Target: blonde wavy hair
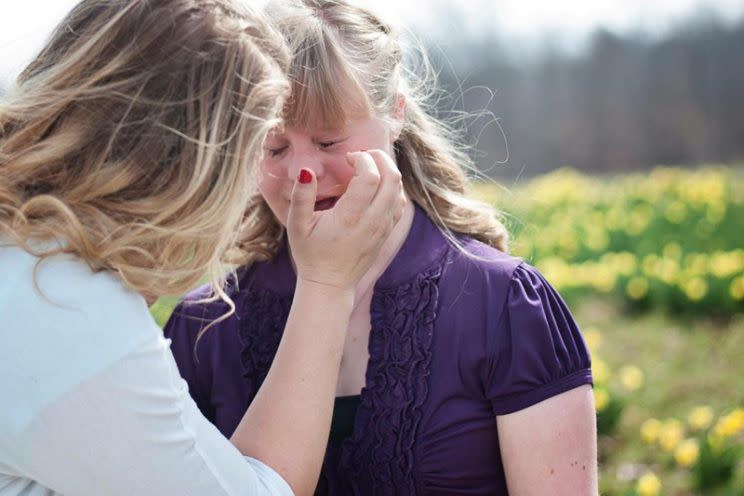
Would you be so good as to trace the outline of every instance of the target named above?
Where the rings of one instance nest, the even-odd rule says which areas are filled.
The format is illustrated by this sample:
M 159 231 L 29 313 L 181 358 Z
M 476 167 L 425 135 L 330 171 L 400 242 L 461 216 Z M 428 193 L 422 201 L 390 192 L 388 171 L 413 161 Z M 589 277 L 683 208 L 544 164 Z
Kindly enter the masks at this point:
M 82 258 L 95 271 L 114 270 L 132 289 L 154 296 L 183 294 L 208 275 L 217 294 L 223 297 L 224 263 L 230 260 L 255 183 L 254 170 L 266 134 L 275 124 L 290 88 L 285 76 L 289 60 L 283 39 L 261 14 L 252 11 L 236 0 L 83 0 L 70 12 L 0 104 L 0 235 L 42 258 L 64 251 Z M 54 250 L 40 250 L 38 241 L 56 241 Z
M 276 0 L 266 5 L 265 12 L 287 41 L 292 56 L 289 72 L 291 94 L 283 113 L 286 124 L 306 127 L 319 120 L 329 126 L 342 124 L 352 112 L 362 111 L 379 117 L 391 116 L 401 95 L 405 100 L 405 115 L 401 134 L 394 145 L 395 157 L 408 195 L 421 206 L 456 246 L 461 247 L 456 234 L 465 235 L 507 252 L 508 233 L 497 212 L 489 204 L 469 198 L 470 181 L 467 172 L 476 170 L 453 128 L 429 114 L 430 80 L 416 76 L 416 69 L 404 67 L 405 51 L 401 37 L 392 27 L 368 10 L 342 0 Z M 248 224 L 242 236 L 244 252 L 249 254 L 248 262 L 269 259 L 276 254 L 282 238 L 283 228 L 259 193 L 251 199 Z M 425 54 L 419 50 L 422 66 L 431 68 Z

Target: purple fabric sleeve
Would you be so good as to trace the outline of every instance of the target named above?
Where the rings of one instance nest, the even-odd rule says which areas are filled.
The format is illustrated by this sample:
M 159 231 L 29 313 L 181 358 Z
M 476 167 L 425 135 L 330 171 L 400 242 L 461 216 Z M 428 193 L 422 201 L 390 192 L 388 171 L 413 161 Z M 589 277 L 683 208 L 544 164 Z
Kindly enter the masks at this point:
M 515 269 L 509 284 L 505 303 L 495 332 L 489 333 L 487 345 L 489 354 L 487 376 L 485 380 L 487 396 L 491 402 L 494 415 L 503 415 L 512 413 L 579 386 L 592 383 L 590 356 L 579 329 L 562 298 L 537 270 L 523 262 Z

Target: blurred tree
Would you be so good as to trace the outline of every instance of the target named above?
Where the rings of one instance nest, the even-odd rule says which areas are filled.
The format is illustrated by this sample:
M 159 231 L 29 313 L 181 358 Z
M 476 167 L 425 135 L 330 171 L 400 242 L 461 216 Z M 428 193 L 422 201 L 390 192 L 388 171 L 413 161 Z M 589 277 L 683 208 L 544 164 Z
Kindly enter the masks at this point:
M 744 162 L 744 23 L 744 18 L 730 27 L 713 14 L 703 11 L 679 25 L 662 39 L 649 39 L 638 34 L 618 35 L 606 30 L 595 31 L 586 51 L 579 55 L 566 55 L 548 36 L 538 56 L 527 54 L 520 56 L 520 47 L 506 46 L 498 39 L 459 42 L 453 41 L 440 49 L 445 55 L 434 60 L 440 70 L 440 82 L 450 97 L 439 102 L 449 111 L 473 113 L 467 131 L 469 142 L 481 152 L 478 158 L 479 169 L 492 176 L 534 175 L 567 164 L 584 170 L 604 172 L 648 168 L 658 164 L 695 165 L 706 162 Z

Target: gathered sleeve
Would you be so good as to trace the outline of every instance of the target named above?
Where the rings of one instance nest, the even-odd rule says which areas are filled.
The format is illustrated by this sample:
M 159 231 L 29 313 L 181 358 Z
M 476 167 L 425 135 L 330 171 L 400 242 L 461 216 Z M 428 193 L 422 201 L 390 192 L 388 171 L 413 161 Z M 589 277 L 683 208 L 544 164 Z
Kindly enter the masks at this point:
M 576 322 L 558 293 L 534 267 L 522 262 L 514 271 L 509 282 L 505 303 L 494 332 L 489 332 L 487 339 L 487 357 L 484 381 L 487 396 L 491 403 L 494 415 L 504 415 L 526 408 L 551 397 L 585 384 L 592 384 L 590 355 Z

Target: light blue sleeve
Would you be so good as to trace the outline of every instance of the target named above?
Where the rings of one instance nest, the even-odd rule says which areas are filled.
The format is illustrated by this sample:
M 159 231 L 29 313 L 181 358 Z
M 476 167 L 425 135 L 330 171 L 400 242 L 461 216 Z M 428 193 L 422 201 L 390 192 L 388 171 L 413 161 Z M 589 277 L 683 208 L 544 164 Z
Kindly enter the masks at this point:
M 150 316 L 143 297 L 127 289 L 113 273 L 94 273 L 78 260 L 55 258 L 39 266 L 35 284 L 32 276 L 37 260 L 16 250 L 0 247 L 0 269 L 7 277 L 0 281 L 0 337 L 4 349 L 0 367 L 0 389 L 5 397 L 0 417 L 0 495 L 14 487 L 25 487 L 23 494 L 108 495 L 112 496 L 147 495 L 293 495 L 290 486 L 277 472 L 260 461 L 243 456 L 198 410 L 177 370 L 168 342 Z
M 150 495 L 293 495 L 292 490 L 279 474 L 260 461 L 245 457 L 202 415 L 188 394 L 186 384 L 178 374 L 166 340 L 158 336 L 47 405 L 30 423 L 19 438 L 23 471 L 47 487 L 62 494 L 127 496 L 133 494 Z

